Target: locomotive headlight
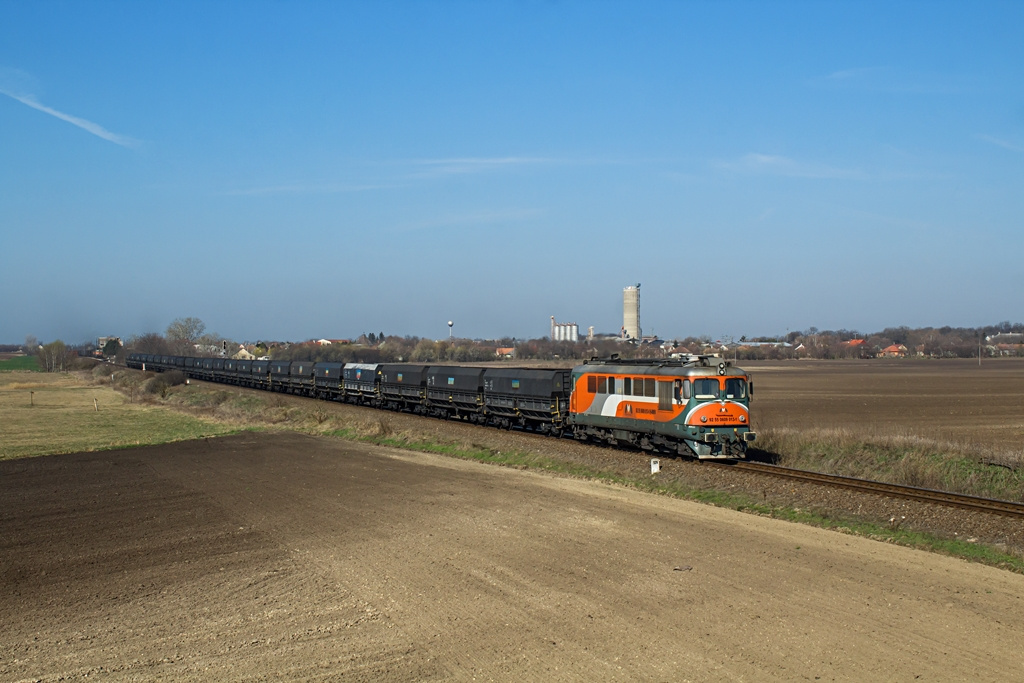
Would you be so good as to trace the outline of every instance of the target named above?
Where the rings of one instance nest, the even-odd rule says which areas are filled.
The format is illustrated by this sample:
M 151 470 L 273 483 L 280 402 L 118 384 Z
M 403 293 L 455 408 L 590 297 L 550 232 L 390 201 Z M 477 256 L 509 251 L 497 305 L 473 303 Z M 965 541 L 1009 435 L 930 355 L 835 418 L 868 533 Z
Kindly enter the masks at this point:
M 707 422 L 707 416 L 701 416 L 701 421 L 705 423 Z
M 740 415 L 739 417 L 739 421 L 741 422 L 745 422 L 746 419 L 744 415 Z

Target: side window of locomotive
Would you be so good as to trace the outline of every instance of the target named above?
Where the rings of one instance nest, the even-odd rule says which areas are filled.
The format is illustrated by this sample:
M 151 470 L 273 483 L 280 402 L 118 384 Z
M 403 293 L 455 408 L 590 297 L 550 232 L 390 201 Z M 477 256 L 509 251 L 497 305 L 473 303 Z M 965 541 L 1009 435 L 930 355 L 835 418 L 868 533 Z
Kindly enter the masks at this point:
M 643 396 L 644 390 L 644 382 L 643 378 L 635 377 L 632 382 L 633 386 L 633 390 L 632 395 L 637 396 Z
M 622 379 L 623 385 L 622 393 L 625 395 L 632 395 L 632 378 L 626 377 Z
M 587 387 L 588 393 L 594 394 L 597 393 L 597 375 L 587 375 Z
M 644 397 L 656 397 L 656 380 L 653 378 L 644 378 Z
M 744 380 L 737 378 L 730 378 L 726 380 L 726 398 L 737 400 L 740 400 L 746 398 L 746 383 Z
M 691 397 L 691 383 L 689 379 L 683 381 L 682 394 L 683 400 L 689 400 Z
M 719 396 L 719 384 L 717 379 L 709 378 L 695 379 L 693 383 L 695 396 L 699 400 L 706 400 L 717 399 Z
M 597 394 L 604 394 L 608 393 L 607 390 L 607 378 L 602 376 L 598 378 L 598 383 Z

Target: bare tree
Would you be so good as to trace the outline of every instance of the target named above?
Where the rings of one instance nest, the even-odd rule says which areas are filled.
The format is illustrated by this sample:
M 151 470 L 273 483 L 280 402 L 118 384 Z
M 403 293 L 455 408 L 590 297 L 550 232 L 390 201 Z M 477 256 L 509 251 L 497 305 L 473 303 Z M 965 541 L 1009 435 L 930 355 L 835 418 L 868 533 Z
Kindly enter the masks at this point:
M 72 357 L 73 353 L 62 341 L 57 340 L 38 348 L 38 360 L 42 368 L 46 372 L 66 372 L 69 368 L 70 361 Z
M 235 342 L 226 338 L 218 332 L 210 332 L 202 335 L 196 342 L 200 347 L 201 355 L 208 355 L 212 349 L 216 349 L 215 354 L 219 354 L 221 351 L 234 353 L 238 349 L 239 345 Z M 191 348 L 188 353 L 194 353 Z
M 137 353 L 152 354 L 158 354 L 162 355 L 171 353 L 168 343 L 162 336 L 157 333 L 150 332 L 145 334 L 134 337 L 128 340 L 128 347 Z
M 166 339 L 172 346 L 183 352 L 193 350 L 195 345 L 203 335 L 206 328 L 205 324 L 200 319 L 193 317 L 188 317 L 184 318 L 178 318 L 171 322 L 166 331 Z
M 27 335 L 25 339 L 25 344 L 24 351 L 27 355 L 31 356 L 36 354 L 40 345 L 39 340 L 33 335 Z

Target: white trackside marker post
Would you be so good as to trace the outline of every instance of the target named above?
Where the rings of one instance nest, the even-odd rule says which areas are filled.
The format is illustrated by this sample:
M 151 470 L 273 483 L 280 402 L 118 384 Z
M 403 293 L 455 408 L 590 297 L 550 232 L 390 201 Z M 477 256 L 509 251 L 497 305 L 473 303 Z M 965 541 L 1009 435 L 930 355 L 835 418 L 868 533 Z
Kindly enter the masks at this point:
M 660 460 L 655 458 L 651 460 L 651 472 L 652 474 L 660 472 Z

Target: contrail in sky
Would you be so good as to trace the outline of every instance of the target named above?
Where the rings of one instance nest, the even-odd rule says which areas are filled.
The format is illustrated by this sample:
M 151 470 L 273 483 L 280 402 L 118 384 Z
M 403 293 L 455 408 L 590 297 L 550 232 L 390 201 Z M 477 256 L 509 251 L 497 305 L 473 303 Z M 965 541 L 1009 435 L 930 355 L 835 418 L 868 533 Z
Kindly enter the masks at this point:
M 0 89 L 0 92 L 28 106 L 81 128 L 101 138 L 122 146 L 134 148 L 138 146 L 139 142 L 129 137 L 116 134 L 109 131 L 97 124 L 87 120 L 64 113 L 42 104 L 31 95 L 21 95 Z

